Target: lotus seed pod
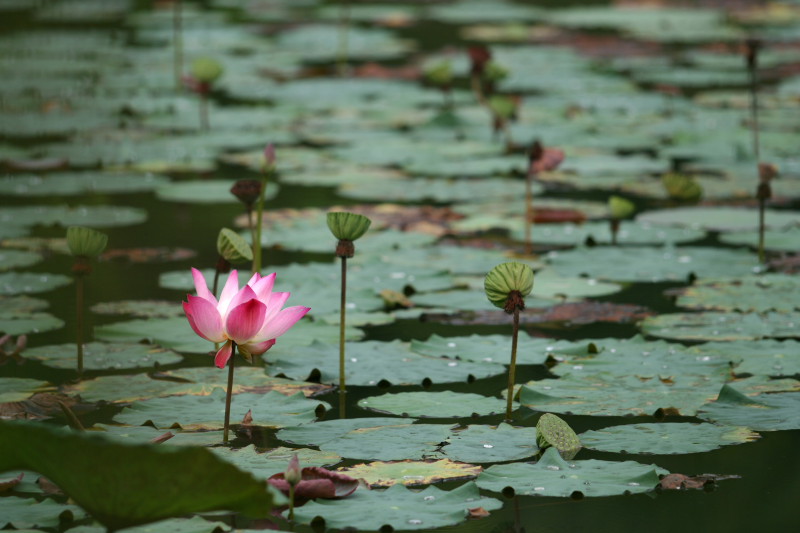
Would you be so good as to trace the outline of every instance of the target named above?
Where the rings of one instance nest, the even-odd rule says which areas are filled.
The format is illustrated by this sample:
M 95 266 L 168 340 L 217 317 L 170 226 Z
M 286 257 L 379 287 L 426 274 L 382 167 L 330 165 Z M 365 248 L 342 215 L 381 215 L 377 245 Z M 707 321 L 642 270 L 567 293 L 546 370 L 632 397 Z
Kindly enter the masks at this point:
M 633 203 L 626 199 L 612 195 L 608 200 L 608 206 L 612 220 L 613 219 L 619 220 L 628 218 L 635 212 L 635 207 Z
M 487 297 L 492 304 L 500 308 L 506 309 L 508 300 L 512 293 L 517 293 L 521 297 L 527 296 L 532 291 L 534 280 L 534 274 L 531 268 L 524 264 L 516 262 L 507 262 L 496 266 L 488 273 L 485 279 L 484 286 Z
M 75 256 L 90 257 L 96 257 L 104 251 L 107 245 L 108 240 L 108 236 L 101 232 L 86 227 L 72 226 L 67 228 L 67 243 L 71 254 Z
M 327 214 L 327 223 L 330 230 L 337 239 L 341 240 L 354 241 L 363 236 L 371 225 L 371 221 L 368 217 L 354 213 L 344 212 L 332 212 Z
M 560 455 L 566 460 L 571 460 L 582 447 L 579 439 L 575 432 L 564 420 L 553 414 L 549 413 L 545 413 L 539 420 L 536 427 L 537 433 L 537 444 L 540 449 L 543 450 L 551 446 L 557 449 Z
M 229 262 L 234 264 L 252 261 L 253 257 L 252 249 L 245 239 L 237 233 L 227 228 L 222 228 L 219 233 L 217 241 L 217 248 L 219 255 Z
M 217 80 L 223 74 L 223 68 L 219 61 L 209 57 L 199 57 L 192 62 L 191 69 L 192 77 L 198 82 L 210 84 Z

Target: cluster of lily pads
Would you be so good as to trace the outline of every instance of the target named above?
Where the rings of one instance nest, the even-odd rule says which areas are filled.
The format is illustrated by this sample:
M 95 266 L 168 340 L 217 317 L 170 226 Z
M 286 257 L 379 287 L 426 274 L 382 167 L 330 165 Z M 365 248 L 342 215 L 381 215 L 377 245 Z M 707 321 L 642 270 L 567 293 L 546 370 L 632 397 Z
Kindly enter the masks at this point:
M 765 432 L 800 430 L 800 284 L 796 276 L 800 243 L 800 87 L 797 35 L 800 13 L 791 2 L 743 3 L 734 10 L 656 6 L 540 7 L 531 2 L 461 0 L 396 4 L 274 0 L 151 3 L 128 0 L 19 1 L 0 5 L 0 19 L 26 23 L 0 35 L 0 129 L 0 377 L 0 493 L 0 527 L 95 532 L 163 521 L 152 527 L 209 532 L 230 525 L 251 527 L 288 501 L 278 490 L 321 497 L 273 518 L 278 524 L 370 530 L 426 530 L 478 520 L 503 520 L 530 495 L 565 500 L 628 495 L 711 483 L 649 463 L 757 440 Z M 238 334 L 199 323 L 192 302 L 203 296 L 229 301 L 239 284 L 221 296 L 227 262 L 254 275 L 249 291 L 259 294 L 273 271 L 275 287 L 307 310 L 279 333 L 249 345 Z M 444 29 L 456 42 L 428 44 L 412 31 L 417 23 Z M 766 161 L 779 172 L 767 195 L 756 195 Z M 636 299 L 636 290 L 659 295 L 655 301 Z M 233 369 L 237 350 L 251 361 Z

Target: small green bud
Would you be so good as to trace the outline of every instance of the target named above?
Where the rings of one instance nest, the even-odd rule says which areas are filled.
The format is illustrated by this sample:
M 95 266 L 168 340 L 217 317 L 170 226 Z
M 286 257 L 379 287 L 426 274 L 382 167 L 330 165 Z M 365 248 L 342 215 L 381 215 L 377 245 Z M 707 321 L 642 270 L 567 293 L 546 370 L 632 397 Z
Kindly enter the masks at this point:
M 662 183 L 670 199 L 691 202 L 696 202 L 702 197 L 703 191 L 702 186 L 691 176 L 678 173 L 667 173 L 662 176 Z
M 513 312 L 513 308 L 509 311 L 508 302 L 511 296 L 523 298 L 532 292 L 534 280 L 534 274 L 531 268 L 524 264 L 516 262 L 507 262 L 496 266 L 486 275 L 484 286 L 487 297 L 492 304 L 509 312 Z
M 242 236 L 235 232 L 227 228 L 222 228 L 219 233 L 217 241 L 217 248 L 219 255 L 229 262 L 234 264 L 252 261 L 253 257 L 252 248 Z
M 191 74 L 193 78 L 199 82 L 206 83 L 212 83 L 218 79 L 223 73 L 223 68 L 220 62 L 215 59 L 208 57 L 199 57 L 192 62 L 191 69 Z
M 67 228 L 67 242 L 70 252 L 74 256 L 93 257 L 97 257 L 105 250 L 108 240 L 108 235 L 90 228 L 77 226 L 72 226 Z
M 448 86 L 452 83 L 453 77 L 452 65 L 450 61 L 445 60 L 437 63 L 426 69 L 424 73 L 425 78 L 431 83 L 438 86 Z
M 484 69 L 483 76 L 487 81 L 493 82 L 497 82 L 502 80 L 508 77 L 509 72 L 507 68 L 506 68 L 494 61 L 489 61 L 486 65 Z
M 582 446 L 578 437 L 574 431 L 564 420 L 553 414 L 545 412 L 539 420 L 536 427 L 537 433 L 537 444 L 540 449 L 543 450 L 551 446 L 557 449 L 560 455 L 566 460 L 571 460 L 578 452 Z
M 624 198 L 611 195 L 608 200 L 608 206 L 610 213 L 612 219 L 620 220 L 628 218 L 634 213 L 635 207 L 633 203 Z
M 517 109 L 517 102 L 513 99 L 507 96 L 501 95 L 494 95 L 488 99 L 488 104 L 493 114 L 503 119 L 509 119 L 513 117 Z
M 372 222 L 368 217 L 354 213 L 344 212 L 332 212 L 327 214 L 327 224 L 330 230 L 337 239 L 341 240 L 354 241 L 363 236 L 370 226 Z

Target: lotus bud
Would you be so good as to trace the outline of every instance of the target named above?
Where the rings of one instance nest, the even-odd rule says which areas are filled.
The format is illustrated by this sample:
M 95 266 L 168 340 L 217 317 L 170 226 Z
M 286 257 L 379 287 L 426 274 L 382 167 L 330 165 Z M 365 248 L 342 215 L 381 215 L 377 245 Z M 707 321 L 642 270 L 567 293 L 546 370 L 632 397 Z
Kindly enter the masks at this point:
M 218 254 L 227 261 L 234 264 L 248 262 L 252 261 L 253 257 L 252 249 L 245 239 L 235 232 L 227 228 L 222 228 L 218 234 L 217 245 Z
M 371 220 L 365 216 L 353 213 L 345 212 L 332 212 L 327 214 L 327 224 L 331 232 L 339 241 L 336 250 L 337 257 L 353 257 L 355 248 L 353 242 L 365 234 L 371 224 Z
M 484 46 L 469 47 L 468 52 L 471 62 L 471 74 L 479 76 L 483 74 L 486 64 L 491 58 L 491 52 Z
M 274 145 L 270 142 L 264 149 L 265 166 L 265 170 L 274 170 L 276 162 L 276 157 Z
M 508 76 L 509 72 L 507 68 L 506 68 L 494 61 L 490 61 L 484 66 L 483 76 L 485 80 L 491 83 L 495 83 L 504 79 Z
M 566 460 L 571 460 L 578 452 L 582 446 L 578 437 L 574 431 L 564 420 L 553 414 L 545 412 L 539 420 L 536 427 L 537 433 L 537 444 L 540 449 L 543 450 L 551 446 L 557 449 L 560 455 Z
M 777 166 L 771 163 L 761 162 L 758 165 L 759 175 L 760 181 L 764 182 L 768 182 L 777 177 L 779 173 Z
M 514 117 L 517 110 L 518 102 L 509 96 L 501 95 L 497 95 L 490 97 L 488 104 L 493 114 L 501 119 L 508 120 Z
M 191 75 L 196 81 L 205 84 L 210 84 L 217 80 L 223 73 L 223 68 L 220 62 L 215 59 L 208 57 L 199 57 L 192 62 L 191 69 Z
M 427 80 L 432 84 L 447 89 L 449 89 L 453 79 L 452 63 L 446 60 L 437 63 L 425 70 L 424 75 Z
M 620 220 L 628 218 L 634 213 L 635 207 L 633 203 L 624 198 L 611 195 L 608 200 L 608 208 L 612 219 L 616 220 Z
M 673 172 L 662 175 L 662 183 L 668 195 L 671 199 L 692 202 L 696 202 L 702 197 L 703 191 L 702 186 L 692 177 L 688 175 Z
M 524 264 L 516 262 L 507 262 L 496 266 L 486 276 L 484 286 L 487 297 L 492 304 L 503 309 L 510 314 L 516 309 L 524 309 L 524 298 L 532 291 L 534 280 L 534 274 L 531 268 Z
M 284 473 L 284 478 L 289 485 L 293 487 L 300 483 L 302 479 L 302 472 L 300 466 L 298 455 L 295 453 L 290 461 L 287 469 Z
M 67 242 L 70 252 L 74 256 L 91 258 L 99 256 L 106 248 L 108 240 L 108 236 L 101 232 L 86 227 L 72 226 L 67 228 Z

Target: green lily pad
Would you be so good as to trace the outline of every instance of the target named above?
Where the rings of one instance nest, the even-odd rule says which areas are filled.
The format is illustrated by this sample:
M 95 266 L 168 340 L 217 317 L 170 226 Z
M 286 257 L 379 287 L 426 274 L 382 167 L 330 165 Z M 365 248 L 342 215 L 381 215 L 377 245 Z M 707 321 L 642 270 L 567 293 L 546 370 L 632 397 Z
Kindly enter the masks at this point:
M 460 481 L 468 479 L 474 479 L 483 469 L 479 466 L 454 462 L 447 459 L 417 461 L 411 460 L 386 462 L 378 461 L 341 468 L 338 471 L 356 479 L 363 479 L 371 487 L 387 487 L 397 484 L 408 486 L 430 485 L 434 483 L 449 481 Z
M 230 191 L 235 181 L 227 180 L 194 180 L 169 183 L 156 188 L 155 193 L 159 199 L 166 201 L 200 204 L 235 203 L 239 201 Z M 268 200 L 273 198 L 278 194 L 279 186 L 271 181 L 267 186 L 265 197 Z
M 94 305 L 90 308 L 92 312 L 99 314 L 110 315 L 128 315 L 145 318 L 183 316 L 184 312 L 180 303 L 174 301 L 154 300 L 119 300 L 115 301 L 103 302 Z
M 146 400 L 134 403 L 115 416 L 114 420 L 120 423 L 135 425 L 150 424 L 159 428 L 177 427 L 194 430 L 203 429 L 222 429 L 225 407 L 225 389 L 218 388 L 205 396 L 179 396 Z M 253 425 L 268 427 L 283 427 L 307 423 L 317 418 L 316 412 L 320 406 L 326 410 L 330 407 L 326 403 L 307 399 L 301 392 L 289 397 L 273 391 L 266 394 L 243 393 L 235 396 L 231 405 L 231 420 L 242 420 L 247 411 L 252 411 Z
M 24 268 L 35 264 L 39 262 L 43 259 L 41 254 L 30 251 L 18 250 L 0 250 L 0 271 L 5 271 L 17 268 Z
M 596 497 L 648 492 L 654 490 L 659 482 L 659 474 L 669 473 L 654 465 L 647 465 L 631 461 L 617 462 L 613 461 L 593 460 L 564 461 L 555 448 L 547 449 L 537 464 L 521 463 L 491 466 L 478 477 L 477 484 L 481 489 L 502 492 L 508 487 L 512 488 L 515 494 L 520 495 L 562 497 L 575 497 L 577 492 L 581 496 Z
M 81 398 L 87 401 L 129 402 L 167 396 L 186 395 L 208 396 L 216 388 L 223 388 L 227 386 L 227 373 L 210 365 L 208 367 L 184 368 L 158 373 L 159 380 L 143 374 L 115 376 L 103 376 L 90 380 L 85 380 L 69 387 L 68 391 L 80 394 Z M 259 367 L 240 366 L 235 370 L 236 378 L 233 385 L 233 394 L 248 392 L 264 393 L 274 390 L 286 395 L 290 395 L 301 392 L 310 397 L 331 390 L 327 386 L 271 377 L 264 374 L 264 369 Z
M 762 314 L 751 313 L 700 312 L 698 313 L 672 313 L 646 318 L 641 325 L 643 334 L 675 340 L 700 341 L 732 341 L 755 340 L 766 338 L 792 338 L 798 336 L 797 324 L 800 324 L 800 312 L 784 313 L 771 312 Z
M 126 528 L 128 533 L 162 533 L 167 531 L 175 533 L 224 533 L 225 529 L 221 523 L 205 519 L 199 516 L 195 516 L 191 518 L 176 518 L 159 521 L 152 524 L 128 528 Z M 79 526 L 71 529 L 72 533 L 104 533 L 105 529 L 98 526 Z
M 38 423 L 16 423 L 0 421 L 4 438 L 0 443 L 0 472 L 22 467 L 35 470 L 55 483 L 79 505 L 109 529 L 118 529 L 191 513 L 224 509 L 256 517 L 266 516 L 275 500 L 264 484 L 215 457 L 207 450 L 197 447 L 167 447 L 117 444 L 99 436 L 53 429 Z M 86 472 L 94 472 L 88 481 Z
M 124 426 L 104 424 L 95 424 L 90 430 L 116 441 L 129 444 L 134 443 L 142 444 L 149 443 L 154 439 L 162 437 L 167 431 L 149 426 Z M 223 431 L 200 431 L 196 432 L 182 431 L 174 428 L 169 431 L 173 436 L 160 444 L 183 446 L 211 446 L 221 443 L 223 436 Z
M 488 511 L 499 509 L 503 505 L 499 500 L 480 496 L 477 486 L 470 482 L 450 491 L 444 491 L 432 486 L 420 491 L 410 490 L 399 483 L 385 490 L 357 491 L 346 499 L 338 500 L 315 500 L 295 510 L 295 518 L 298 522 L 306 524 L 318 516 L 324 517 L 324 527 L 336 528 L 355 527 L 361 529 L 374 531 L 391 529 L 395 531 L 426 529 L 430 529 L 459 524 L 466 521 L 469 509 L 480 507 Z
M 758 434 L 744 427 L 728 426 L 720 426 L 712 424 L 676 423 L 647 423 L 607 427 L 600 430 L 588 431 L 580 435 L 581 442 L 585 448 L 614 453 L 653 454 L 684 454 L 705 452 L 719 448 L 725 445 L 740 444 L 753 441 L 759 438 Z
M 26 499 L 11 497 L 0 498 L 0 523 L 4 528 L 9 527 L 22 530 L 40 528 L 58 528 L 63 520 L 68 523 L 84 518 L 87 513 L 77 506 L 60 504 L 48 498 L 41 502 L 34 499 Z
M 452 460 L 461 462 L 482 464 L 526 459 L 539 453 L 539 449 L 536 443 L 536 428 L 520 427 L 514 427 L 508 424 L 502 423 L 496 427 L 481 425 L 470 425 L 463 429 L 453 431 L 451 435 L 447 440 L 448 445 L 441 448 L 441 453 Z
M 415 419 L 401 419 L 386 417 L 372 417 L 368 418 L 346 419 L 337 419 L 281 429 L 276 436 L 283 441 L 301 445 L 320 446 L 329 442 L 333 442 L 352 431 L 362 429 L 369 431 L 375 428 L 412 424 Z
M 767 229 L 764 233 L 764 249 L 772 251 L 789 252 L 793 252 L 800 249 L 800 227 L 793 226 L 782 229 Z M 759 235 L 757 231 L 748 231 L 720 235 L 720 241 L 727 244 L 736 245 L 746 245 L 753 249 L 757 249 L 759 240 Z
M 756 341 L 720 342 L 709 342 L 688 348 L 688 352 L 703 357 L 724 357 L 729 359 L 734 366 L 734 372 L 738 375 L 750 375 L 780 377 L 788 377 L 800 374 L 800 342 L 789 340 L 784 341 L 768 340 L 754 340 Z
M 46 312 L 36 312 L 21 316 L 14 312 L 12 316 L 8 316 L 6 312 L 0 310 L 0 332 L 11 335 L 15 335 L 37 333 L 58 329 L 64 326 L 64 321 Z
M 83 173 L 56 173 L 45 175 L 6 176 L 0 180 L 0 193 L 15 196 L 58 196 L 92 194 L 105 194 L 147 192 L 169 183 L 169 178 L 162 176 L 146 173 L 128 173 L 87 172 Z
M 715 398 L 725 380 L 724 376 L 676 376 L 643 378 L 636 376 L 599 373 L 579 374 L 571 373 L 559 379 L 548 379 L 529 382 L 521 387 L 518 396 L 520 404 L 538 411 L 567 414 L 603 416 L 631 416 L 654 415 L 658 410 L 670 413 L 679 413 L 684 416 L 692 416 L 701 405 Z
M 760 271 L 756 257 L 749 253 L 733 250 L 699 247 L 672 248 L 638 247 L 596 247 L 594 248 L 583 248 L 562 252 L 550 252 L 547 257 L 548 261 L 562 276 L 589 276 L 599 279 L 618 281 L 641 282 L 684 281 L 692 274 L 697 277 L 718 276 L 741 276 Z
M 489 250 L 477 248 L 440 245 L 435 247 L 415 247 L 405 250 L 401 253 L 394 253 L 383 261 L 397 268 L 411 268 L 417 265 L 424 265 L 428 268 L 447 271 L 453 274 L 467 274 L 484 275 L 497 264 L 509 261 L 510 255 L 506 252 L 498 250 Z M 353 261 L 353 265 L 371 259 L 369 258 L 360 259 L 357 254 Z M 535 262 L 527 262 L 533 269 L 538 266 Z
M 636 216 L 637 221 L 658 225 L 686 227 L 721 232 L 737 232 L 758 229 L 759 219 L 758 209 L 752 209 L 725 207 L 687 207 L 645 212 Z M 781 211 L 770 209 L 765 209 L 765 224 L 768 229 L 779 229 L 800 224 L 800 213 L 789 211 Z
M 426 18 L 452 24 L 460 24 L 481 21 L 492 21 L 496 22 L 507 21 L 537 21 L 542 14 L 542 10 L 526 5 L 515 4 L 504 0 L 500 0 L 489 5 L 477 0 L 468 0 L 453 4 L 435 5 L 425 12 Z
M 146 210 L 130 207 L 101 205 L 93 206 L 55 206 L 8 206 L 0 207 L 0 223 L 16 225 L 41 225 L 45 226 L 49 225 L 98 227 L 113 227 L 133 225 L 144 222 L 147 218 Z
M 506 363 L 510 357 L 511 335 L 477 335 L 450 337 L 444 337 L 434 334 L 426 341 L 413 340 L 410 347 L 412 351 L 423 355 L 454 358 L 470 361 Z M 532 337 L 522 330 L 518 336 L 518 342 L 517 365 L 543 365 L 552 353 L 568 353 L 574 350 L 582 350 L 585 344 L 581 342 L 573 342 L 536 337 Z
M 532 226 L 531 241 L 537 244 L 541 243 L 579 246 L 585 244 L 589 240 L 599 243 L 606 244 L 612 242 L 610 225 L 608 221 L 585 222 L 580 225 L 570 224 L 536 224 Z M 701 239 L 706 233 L 701 230 L 686 228 L 674 228 L 654 225 L 645 223 L 622 221 L 617 237 L 617 244 L 642 244 L 659 245 L 665 243 L 677 244 Z M 524 239 L 524 227 L 515 227 L 511 233 L 512 238 L 520 241 Z
M 284 472 L 287 468 L 292 457 L 296 454 L 302 468 L 309 467 L 330 467 L 340 462 L 342 459 L 338 454 L 306 448 L 289 448 L 281 447 L 263 452 L 258 451 L 251 445 L 244 448 L 238 449 L 223 447 L 212 448 L 213 452 L 222 459 L 234 465 L 242 471 L 248 472 L 258 479 L 266 479 L 275 474 Z
M 749 397 L 737 391 L 729 385 L 724 385 L 716 401 L 709 403 L 698 410 L 697 416 L 702 419 L 711 421 L 716 423 L 743 426 L 759 431 L 795 430 L 800 428 L 800 392 L 789 392 L 777 394 L 763 394 L 753 397 Z
M 398 385 L 428 383 L 448 383 L 486 378 L 504 373 L 503 366 L 419 355 L 411 352 L 407 343 L 399 342 L 362 341 L 355 343 L 345 343 L 346 382 L 350 385 L 361 386 L 377 385 L 380 381 Z M 321 383 L 339 383 L 339 346 L 315 342 L 309 346 L 267 352 L 265 357 L 269 364 L 267 370 L 270 375 L 284 375 L 294 379 L 308 379 L 313 373 Z
M 329 61 L 337 58 L 340 35 L 340 29 L 334 25 L 306 25 L 281 32 L 277 37 L 276 43 L 280 50 L 287 52 L 302 53 L 302 57 L 307 61 Z M 347 54 L 352 59 L 383 59 L 395 57 L 404 54 L 412 48 L 411 43 L 397 39 L 390 31 L 378 28 L 371 28 L 349 27 L 347 33 Z
M 760 276 L 746 276 L 730 278 L 720 278 L 701 280 L 682 291 L 676 302 L 678 306 L 694 309 L 747 312 L 765 312 L 769 311 L 788 312 L 800 310 L 800 281 L 794 276 L 778 274 L 765 274 Z
M 37 393 L 50 388 L 47 382 L 34 379 L 24 378 L 2 377 L 0 380 L 0 403 L 4 403 L 20 401 L 24 400 Z
M 464 418 L 476 415 L 481 416 L 504 412 L 505 402 L 499 399 L 471 393 L 456 393 L 448 391 L 439 392 L 408 392 L 368 397 L 359 401 L 358 406 L 368 410 L 404 416 L 432 418 Z
M 338 194 L 344 197 L 362 200 L 404 202 L 420 202 L 425 201 L 441 203 L 484 201 L 488 198 L 514 198 L 524 195 L 524 181 L 499 178 L 485 179 L 463 179 L 447 180 L 439 178 L 405 178 L 344 185 L 339 188 Z M 537 194 L 541 191 L 541 187 L 537 186 Z M 421 173 L 417 170 L 412 172 Z
M 0 273 L 0 295 L 34 294 L 49 291 L 68 284 L 73 280 L 69 277 L 63 274 L 16 272 Z
M 91 342 L 84 345 L 84 370 L 108 370 L 146 368 L 156 365 L 166 365 L 175 363 L 182 360 L 181 356 L 173 352 L 152 345 L 136 344 Z M 47 366 L 58 368 L 74 368 L 76 364 L 76 349 L 74 344 L 68 344 L 50 345 L 31 348 L 25 351 L 25 357 L 40 361 Z

